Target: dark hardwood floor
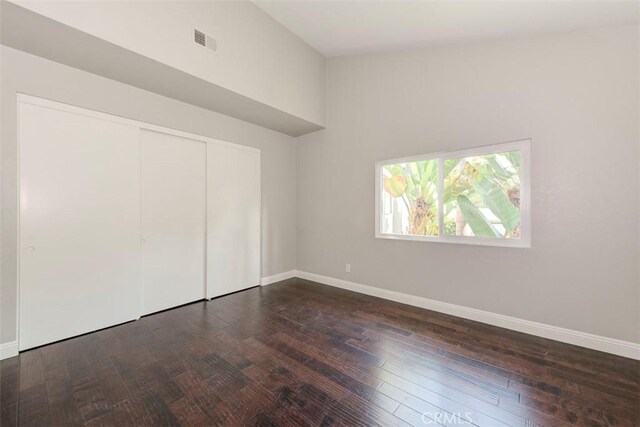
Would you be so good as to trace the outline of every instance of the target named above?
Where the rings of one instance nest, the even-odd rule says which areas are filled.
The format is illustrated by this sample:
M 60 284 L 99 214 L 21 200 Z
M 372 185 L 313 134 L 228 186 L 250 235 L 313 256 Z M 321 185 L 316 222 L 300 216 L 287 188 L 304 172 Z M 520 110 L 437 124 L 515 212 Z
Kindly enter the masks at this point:
M 635 426 L 639 424 L 640 362 L 577 347 L 300 280 L 294 279 L 262 288 L 255 288 L 207 302 L 200 302 L 146 317 L 140 320 L 29 351 L 1 363 L 0 377 L 1 425 L 82 425 L 263 425 L 349 425 L 413 425 L 544 426 L 569 425 Z

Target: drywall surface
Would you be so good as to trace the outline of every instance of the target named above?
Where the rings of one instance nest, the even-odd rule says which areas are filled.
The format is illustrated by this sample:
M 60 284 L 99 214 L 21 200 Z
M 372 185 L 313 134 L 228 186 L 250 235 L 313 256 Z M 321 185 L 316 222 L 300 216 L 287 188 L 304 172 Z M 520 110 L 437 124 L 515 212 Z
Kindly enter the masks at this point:
M 17 158 L 16 93 L 23 93 L 197 134 L 254 147 L 261 149 L 262 163 L 262 276 L 269 276 L 296 268 L 296 167 L 296 142 L 295 138 L 216 113 L 167 98 L 9 48 L 1 46 L 0 51 L 2 99 L 1 121 L 2 197 L 2 255 L 1 260 L 2 272 L 0 318 L 0 344 L 15 340 L 16 325 L 17 207 Z
M 51 1 L 11 0 L 13 3 L 159 62 L 170 66 L 305 120 L 322 126 L 325 121 L 325 96 L 326 58 L 273 19 L 250 1 L 120 1 L 94 0 L 77 2 L 71 1 Z M 213 53 L 194 42 L 194 28 L 217 40 L 217 53 Z
M 269 105 L 228 89 L 216 84 L 122 47 L 90 34 L 9 2 L 3 0 L 0 4 L 2 19 L 0 23 L 0 33 L 1 43 L 7 46 L 79 69 L 146 90 L 278 131 L 293 136 L 297 136 L 317 130 L 323 127 Z M 201 54 L 206 50 L 203 48 L 197 53 Z
M 640 343 L 640 295 L 638 231 L 639 201 L 639 105 L 638 28 L 628 26 L 509 41 L 450 46 L 387 54 L 377 54 L 331 59 L 328 65 L 328 129 L 300 137 L 298 151 L 298 270 L 617 339 Z M 517 140 L 528 138 L 532 140 L 532 249 L 523 249 L 374 239 L 374 161 Z M 345 263 L 351 264 L 351 273 L 345 273 Z

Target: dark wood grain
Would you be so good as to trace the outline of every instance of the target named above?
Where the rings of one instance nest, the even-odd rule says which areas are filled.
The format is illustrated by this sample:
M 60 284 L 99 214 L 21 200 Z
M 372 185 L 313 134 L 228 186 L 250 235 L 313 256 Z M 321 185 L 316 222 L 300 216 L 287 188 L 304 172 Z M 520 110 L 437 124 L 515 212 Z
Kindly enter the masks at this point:
M 262 288 L 254 288 L 206 302 L 198 302 L 149 316 L 133 322 L 25 352 L 0 364 L 0 425 L 107 426 L 174 425 L 347 426 L 467 425 L 484 426 L 640 426 L 640 362 L 342 290 L 295 278 Z

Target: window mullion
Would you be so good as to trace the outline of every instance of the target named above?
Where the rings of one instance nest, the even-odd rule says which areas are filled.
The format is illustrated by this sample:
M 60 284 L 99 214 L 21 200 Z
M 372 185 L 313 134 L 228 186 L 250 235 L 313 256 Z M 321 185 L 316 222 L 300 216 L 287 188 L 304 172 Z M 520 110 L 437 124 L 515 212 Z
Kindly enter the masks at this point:
M 443 237 L 444 233 L 443 227 L 444 223 L 444 205 L 443 201 L 444 197 L 444 161 L 442 157 L 438 157 L 438 195 L 437 199 L 438 203 L 438 223 L 439 237 Z

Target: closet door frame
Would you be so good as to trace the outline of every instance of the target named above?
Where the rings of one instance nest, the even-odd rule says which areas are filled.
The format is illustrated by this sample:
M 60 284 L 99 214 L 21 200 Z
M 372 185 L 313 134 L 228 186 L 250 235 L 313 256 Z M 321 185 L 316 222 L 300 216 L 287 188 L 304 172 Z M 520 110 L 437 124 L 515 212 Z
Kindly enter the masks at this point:
M 221 273 L 207 276 L 206 296 L 209 300 L 251 288 L 261 284 L 261 265 L 251 262 L 256 249 L 260 259 L 262 250 L 261 231 L 262 212 L 261 153 L 240 150 L 235 147 L 225 147 L 207 144 L 207 216 L 206 220 L 208 229 L 207 238 L 207 270 L 213 268 Z M 214 185 L 208 186 L 220 176 L 221 169 L 224 176 L 237 172 L 238 179 L 244 181 L 236 188 L 230 183 L 232 197 L 227 191 L 217 192 L 221 187 Z M 226 200 L 225 211 L 238 212 L 235 208 L 240 208 L 240 215 L 230 215 L 235 218 L 242 218 L 239 223 L 235 220 L 226 223 L 225 214 L 218 218 L 220 199 Z M 237 192 L 257 193 L 259 198 L 235 196 Z M 254 213 L 249 218 L 243 214 L 247 207 L 255 211 L 257 202 L 257 219 Z M 227 268 L 233 259 L 242 264 L 240 268 Z M 234 242 L 246 242 L 239 245 L 241 249 L 239 254 L 234 246 Z M 249 162 L 249 169 L 246 169 L 245 162 Z M 236 162 L 229 170 L 225 169 Z M 254 166 L 257 159 L 257 171 Z M 222 149 L 222 153 L 215 152 Z M 247 182 L 247 175 L 251 178 Z M 248 238 L 252 243 L 247 243 Z M 255 227 L 257 221 L 257 231 Z
M 177 137 L 172 134 L 140 129 L 141 149 L 140 153 L 141 167 L 141 208 L 140 212 L 141 222 L 141 260 L 142 264 L 141 273 L 142 288 L 141 309 L 144 316 L 185 304 L 204 299 L 206 295 L 206 251 L 207 223 L 206 186 L 207 182 L 206 143 L 197 139 Z M 201 216 L 200 221 L 187 221 L 188 227 L 194 226 L 199 222 L 200 228 L 192 234 L 194 240 L 200 238 L 199 250 L 201 257 L 201 265 L 190 271 L 195 275 L 197 270 L 199 287 L 197 296 L 192 286 L 196 281 L 168 280 L 167 286 L 176 291 L 175 283 L 180 282 L 181 291 L 185 291 L 185 284 L 188 292 L 181 292 L 165 300 L 169 305 L 159 304 L 158 297 L 163 292 L 158 292 L 158 288 L 164 288 L 155 281 L 161 282 L 168 279 L 162 274 L 153 274 L 155 262 L 149 263 L 154 242 L 163 237 L 153 233 L 152 229 L 155 217 L 150 213 L 158 209 L 149 209 L 148 202 L 154 191 L 148 190 L 166 178 L 157 176 L 150 180 L 146 176 L 152 175 L 155 164 L 151 161 L 149 156 L 153 157 L 153 147 L 161 146 L 163 142 L 145 140 L 145 138 L 151 139 L 156 138 L 160 139 L 169 138 L 171 142 L 164 141 L 164 150 L 168 149 L 167 145 L 177 148 L 179 153 L 173 152 L 171 156 L 172 160 L 184 155 L 181 159 L 171 165 L 180 168 L 180 160 L 194 161 L 189 166 L 188 171 L 182 170 L 179 175 L 193 173 L 201 176 L 188 176 L 187 179 L 193 178 L 190 183 L 182 188 L 180 192 L 185 193 L 191 192 L 196 189 L 200 190 L 198 203 L 202 203 L 196 210 L 191 207 L 179 215 L 179 220 L 184 222 L 184 215 L 194 215 L 197 211 Z M 180 252 L 187 253 L 193 248 L 184 248 L 175 252 L 161 264 L 167 265 L 183 256 Z M 169 170 L 162 169 L 162 174 L 170 177 L 171 185 L 180 182 L 181 175 L 175 182 Z M 175 206 L 183 204 L 184 200 L 178 202 L 174 197 L 170 204 Z M 192 262 L 199 257 L 187 256 L 188 262 Z M 151 282 L 157 283 L 154 291 L 150 290 Z M 189 271 L 189 267 L 177 269 L 184 272 Z M 155 296 L 155 304 L 151 304 L 151 296 Z M 192 293 L 192 297 L 184 298 L 186 294 Z M 187 204 L 195 200 L 187 200 Z M 168 209 L 165 205 L 161 210 Z M 177 274 L 174 269 L 172 274 Z M 149 279 L 154 276 L 154 280 Z
M 142 133 L 145 130 L 159 132 L 199 141 L 205 143 L 205 147 L 209 144 L 214 144 L 254 152 L 260 154 L 261 150 L 257 148 L 234 143 L 170 128 L 89 109 L 18 92 L 17 97 L 17 153 L 18 160 L 16 184 L 17 196 L 17 205 L 16 256 L 16 344 L 20 344 L 20 291 L 21 287 L 20 278 L 20 269 L 21 255 L 19 250 L 21 241 L 20 228 L 21 185 L 20 178 L 20 104 L 29 104 L 33 105 L 116 123 L 139 127 L 139 143 L 141 143 Z M 204 295 L 206 300 L 208 295 L 207 282 L 207 250 L 206 243 L 208 237 L 206 223 L 206 207 L 207 203 L 205 198 L 205 225 L 204 276 Z M 138 312 L 138 320 L 142 315 L 143 310 L 142 291 L 142 283 L 140 283 L 140 296 Z M 258 268 L 261 281 L 262 263 L 262 230 L 260 236 L 260 256 Z M 205 181 L 205 193 L 208 185 Z M 260 227 L 262 228 L 262 213 Z M 205 160 L 207 154 L 205 149 Z M 262 200 L 259 201 L 262 207 Z M 262 193 L 259 194 L 262 199 Z

